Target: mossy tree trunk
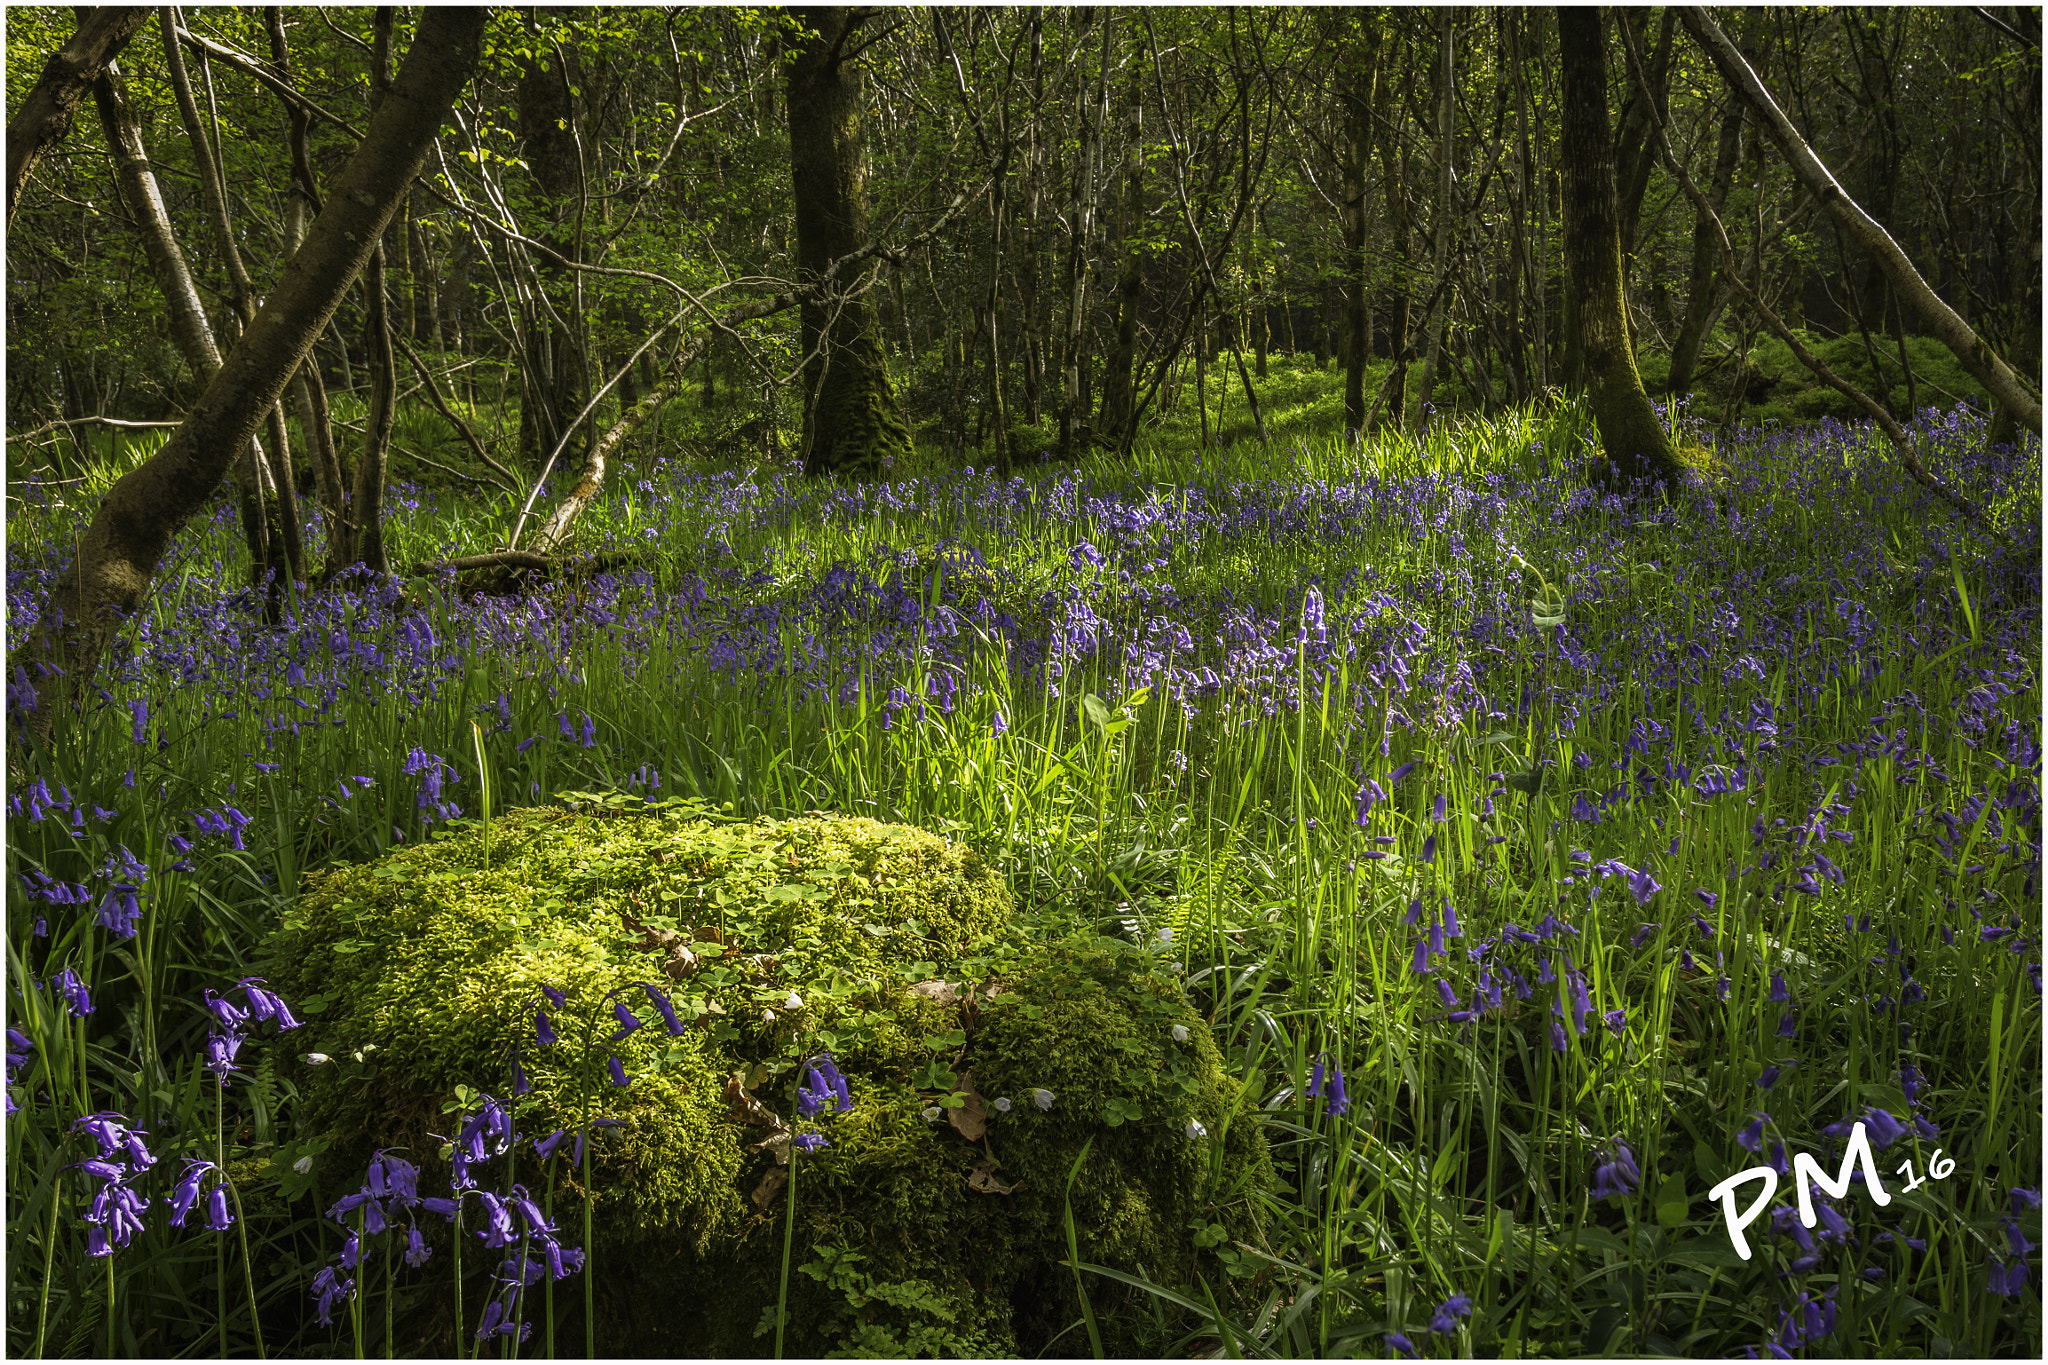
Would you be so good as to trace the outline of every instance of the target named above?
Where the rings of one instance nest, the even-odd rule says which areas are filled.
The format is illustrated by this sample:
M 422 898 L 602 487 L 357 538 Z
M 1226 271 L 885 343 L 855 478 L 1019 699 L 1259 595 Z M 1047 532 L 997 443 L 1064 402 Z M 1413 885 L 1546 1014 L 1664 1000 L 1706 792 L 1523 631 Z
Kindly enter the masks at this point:
M 1602 12 L 1597 8 L 1559 8 L 1558 13 L 1562 67 L 1562 131 L 1560 153 L 1563 184 L 1564 250 L 1588 395 L 1603 447 L 1615 473 L 1624 480 L 1673 481 L 1680 469 L 1673 446 L 1644 389 L 1635 363 L 1625 307 L 1612 136 L 1608 121 Z
M 865 45 L 856 33 L 876 12 L 829 6 L 797 12 L 808 26 L 788 71 L 787 106 L 799 270 L 808 279 L 823 273 L 833 261 L 867 245 L 860 77 L 850 62 Z M 822 299 L 805 300 L 800 310 L 805 398 L 803 469 L 807 476 L 842 474 L 872 477 L 893 457 L 908 457 L 913 441 L 892 392 L 876 311 L 855 279 Z

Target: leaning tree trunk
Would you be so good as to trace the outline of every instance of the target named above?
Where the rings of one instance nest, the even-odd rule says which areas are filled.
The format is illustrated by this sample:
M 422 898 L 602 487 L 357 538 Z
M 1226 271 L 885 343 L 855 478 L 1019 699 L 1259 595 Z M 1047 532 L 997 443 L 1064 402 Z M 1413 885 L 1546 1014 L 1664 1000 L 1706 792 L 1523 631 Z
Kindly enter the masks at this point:
M 429 7 L 423 13 L 412 52 L 390 93 L 371 117 L 363 139 L 298 253 L 288 262 L 265 304 L 182 425 L 153 457 L 113 483 L 80 541 L 73 562 L 55 582 L 49 602 L 10 667 L 10 705 L 27 711 L 38 734 L 49 738 L 57 711 L 75 708 L 90 691 L 109 634 L 141 608 L 154 573 L 184 524 L 204 508 L 326 326 L 346 289 L 362 269 L 451 106 L 477 65 L 485 20 L 482 8 Z
M 102 7 L 80 9 L 80 25 L 65 46 L 47 60 L 43 72 L 7 126 L 5 222 L 11 227 L 27 178 L 45 145 L 61 140 L 69 134 L 77 104 L 150 17 L 147 7 Z
M 94 98 L 115 162 L 118 184 L 143 243 L 145 255 L 164 302 L 173 341 L 201 384 L 210 384 L 221 368 L 222 357 L 184 254 L 177 240 L 141 135 L 140 123 L 122 88 L 118 67 L 112 66 L 94 82 Z M 253 436 L 249 444 L 238 451 L 231 467 L 239 513 L 252 564 L 251 582 L 260 582 L 271 565 L 266 507 L 267 465 Z
M 1926 282 L 1887 231 L 1860 208 L 1808 146 L 1727 35 L 1703 8 L 1681 7 L 1680 18 L 1737 95 L 1759 114 L 1766 132 L 1778 146 L 1799 179 L 1881 265 L 1901 301 L 1913 304 L 1931 330 L 1990 394 L 2037 435 L 2042 433 L 2042 404 L 2024 389 L 2017 375 Z
M 832 5 L 799 12 L 807 27 L 788 72 L 787 107 L 799 270 L 808 279 L 822 274 L 834 260 L 865 247 L 868 233 L 862 146 L 862 103 L 860 75 L 848 62 L 847 46 L 870 13 Z M 872 477 L 891 459 L 910 455 L 913 439 L 895 401 L 877 320 L 858 279 L 838 285 L 825 299 L 805 299 L 800 311 L 805 397 L 802 468 L 807 476 L 842 474 Z
M 1558 13 L 1562 67 L 1562 131 L 1560 139 L 1566 258 L 1589 399 L 1608 462 L 1623 481 L 1672 482 L 1681 470 L 1669 437 L 1644 390 L 1635 362 L 1625 306 L 1611 130 L 1608 121 L 1602 11 L 1597 8 L 1559 8 Z

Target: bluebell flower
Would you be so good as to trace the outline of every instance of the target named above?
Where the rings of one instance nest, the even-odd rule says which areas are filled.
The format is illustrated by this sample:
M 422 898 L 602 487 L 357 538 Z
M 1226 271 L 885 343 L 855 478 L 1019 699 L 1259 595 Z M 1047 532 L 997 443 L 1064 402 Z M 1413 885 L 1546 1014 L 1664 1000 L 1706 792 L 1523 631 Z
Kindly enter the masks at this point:
M 236 1059 L 239 1049 L 245 1038 L 242 1033 L 233 1031 L 211 1031 L 208 1036 L 205 1045 L 205 1068 L 215 1074 L 221 1084 L 227 1084 L 230 1074 L 236 1070 Z
M 1642 923 L 1631 938 L 1630 943 L 1631 948 L 1639 948 L 1658 932 L 1659 925 L 1655 923 Z
M 1774 1063 L 1765 1067 L 1756 1082 L 1759 1088 L 1768 1091 L 1774 1088 L 1781 1073 L 1781 1068 L 1779 1064 Z
M 540 1045 L 551 1046 L 559 1042 L 559 1038 L 545 1012 L 540 1010 L 535 1010 L 537 1040 Z
M 813 1153 L 826 1146 L 830 1145 L 828 1140 L 820 1133 L 806 1133 L 798 1136 L 793 1140 L 793 1145 L 799 1150 L 807 1154 Z
M 1426 864 L 1433 863 L 1437 842 L 1436 836 L 1433 832 L 1425 838 L 1420 855 L 1421 861 Z
M 186 1169 L 174 1188 L 170 1206 L 169 1222 L 171 1226 L 182 1227 L 186 1217 L 199 1200 L 203 1179 L 207 1173 L 218 1169 L 213 1162 L 195 1158 L 186 1158 Z
M 613 1085 L 619 1087 L 629 1086 L 629 1079 L 619 1058 L 615 1055 L 608 1058 L 608 1065 Z
M 679 1035 L 685 1031 L 686 1026 L 679 1018 L 671 1001 L 659 987 L 651 982 L 640 982 L 639 985 L 644 989 L 657 1012 L 661 1015 L 671 1036 Z
M 1783 1012 L 1775 1035 L 1784 1038 L 1793 1038 L 1797 1036 L 1796 1017 L 1796 1011 L 1789 1009 Z
M 1462 1294 L 1455 1294 L 1437 1307 L 1432 1314 L 1431 1330 L 1439 1334 L 1450 1334 L 1456 1331 L 1458 1318 L 1470 1315 L 1473 1306 L 1471 1298 Z
M 1384 1339 L 1388 1346 L 1398 1353 L 1401 1357 L 1411 1359 L 1419 1358 L 1420 1352 L 1403 1333 L 1391 1332 L 1384 1335 Z
M 86 985 L 68 964 L 50 979 L 63 996 L 69 1010 L 74 1017 L 82 1018 L 93 1013 L 95 1007 Z
M 1872 1108 L 1867 1113 L 1867 1129 L 1873 1139 L 1877 1150 L 1882 1150 L 1908 1135 L 1906 1127 L 1884 1109 Z
M 415 1224 L 408 1228 L 406 1249 L 404 1253 L 404 1260 L 409 1267 L 417 1269 L 424 1265 L 432 1255 L 432 1248 L 426 1244 L 421 1233 Z
M 1767 1001 L 1774 1003 L 1783 1003 L 1790 1000 L 1789 991 L 1782 973 L 1774 971 L 1771 975 L 1771 983 Z
M 1738 1134 L 1736 1140 L 1739 1146 L 1753 1153 L 1761 1149 L 1765 1124 L 1770 1116 L 1760 1111 L 1752 1111 L 1754 1121 Z
M 2023 1258 L 2029 1256 L 2037 1248 L 2025 1236 L 2017 1221 L 2010 1218 L 2003 1220 L 2003 1228 L 2007 1237 L 2010 1251 L 2013 1256 Z
M 618 1043 L 642 1026 L 642 1021 L 636 1016 L 621 1002 L 613 1002 L 612 1010 L 620 1025 L 618 1030 L 608 1041 L 613 1044 Z
M 2015 1217 L 2025 1212 L 2040 1208 L 2042 1204 L 2041 1192 L 2023 1187 L 2012 1187 L 2009 1193 L 2010 1206 Z
M 1624 1141 L 1616 1141 L 1613 1159 L 1596 1167 L 1592 1196 L 1595 1200 L 1613 1196 L 1630 1194 L 1639 1186 L 1642 1177 L 1630 1150 Z
M 334 1266 L 326 1266 L 318 1273 L 313 1281 L 312 1290 L 317 1302 L 316 1307 L 317 1319 L 322 1326 L 332 1326 L 332 1312 L 337 1303 L 354 1298 L 356 1284 L 352 1278 L 343 1279 Z

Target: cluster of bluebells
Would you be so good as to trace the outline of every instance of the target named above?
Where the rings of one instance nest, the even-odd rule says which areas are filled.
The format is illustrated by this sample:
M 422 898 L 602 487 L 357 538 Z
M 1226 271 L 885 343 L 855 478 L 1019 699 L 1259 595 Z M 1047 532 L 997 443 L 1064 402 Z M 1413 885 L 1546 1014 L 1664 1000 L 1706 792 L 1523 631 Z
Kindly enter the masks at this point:
M 1459 1320 L 1470 1316 L 1474 1306 L 1472 1299 L 1463 1293 L 1455 1294 L 1435 1307 L 1431 1316 L 1430 1331 L 1438 1335 L 1449 1336 L 1458 1332 Z M 1401 1358 L 1415 1359 L 1420 1357 L 1421 1351 L 1408 1336 L 1401 1332 L 1390 1332 L 1383 1335 L 1386 1345 Z
M 19 1111 L 20 1106 L 13 1095 L 17 1072 L 31 1060 L 34 1043 L 29 1036 L 16 1028 L 7 1027 L 6 1035 L 4 1098 L 6 1114 L 10 1115 Z
M 1822 1296 L 1801 1292 L 1791 1305 L 1779 1310 L 1777 1330 L 1761 1347 L 1752 1345 L 1744 1348 L 1739 1357 L 1746 1359 L 1793 1359 L 1792 1352 L 1800 1347 L 1822 1340 L 1833 1333 L 1837 1322 L 1836 1289 L 1831 1286 Z
M 419 777 L 420 783 L 417 804 L 424 825 L 431 825 L 435 820 L 448 821 L 461 817 L 462 809 L 444 796 L 443 785 L 448 778 L 459 776 L 454 768 L 439 756 L 414 746 L 409 752 L 403 768 L 405 775 Z
M 825 1112 L 846 1112 L 853 1108 L 848 1081 L 837 1067 L 830 1051 L 825 1051 L 811 1058 L 805 1065 L 804 1075 L 797 1091 L 797 1109 L 802 1118 L 814 1118 Z M 822 1133 L 811 1132 L 798 1135 L 793 1141 L 795 1147 L 807 1153 L 813 1153 L 830 1143 Z
M 670 1035 L 680 1035 L 686 1029 L 665 992 L 654 983 L 641 981 L 621 988 L 607 997 L 619 1027 L 606 1040 L 606 1048 L 613 1049 L 643 1026 L 643 1021 L 617 996 L 633 989 L 643 990 L 652 1006 L 661 1016 Z M 544 1000 L 533 1009 L 537 1042 L 543 1046 L 557 1046 L 562 1041 L 545 1010 L 550 1006 L 559 1011 L 567 1007 L 566 995 L 559 988 L 544 984 L 540 988 Z M 606 1062 L 613 1086 L 624 1087 L 630 1084 L 630 1078 L 618 1053 L 611 1051 Z M 513 1069 L 515 1094 L 525 1094 L 531 1089 L 522 1068 L 515 1058 Z
M 256 1023 L 271 1022 L 279 1032 L 301 1027 L 282 998 L 262 986 L 262 978 L 250 977 L 242 980 L 227 993 L 217 994 L 210 989 L 205 992 L 206 1007 L 214 1022 L 206 1042 L 206 1069 L 214 1073 L 222 1085 L 229 1084 L 229 1078 L 237 1069 L 236 1061 L 240 1048 Z M 235 989 L 243 992 L 243 1003 L 238 1005 L 228 997 Z
M 2027 1238 L 2018 1221 L 2026 1212 L 2040 1210 L 2042 1202 L 2040 1191 L 2014 1186 L 2010 1192 L 2010 1215 L 2002 1220 L 2002 1230 L 2006 1238 L 2006 1255 L 1993 1259 L 1987 1277 L 1987 1292 L 2002 1297 L 2019 1297 L 2028 1294 L 2028 1257 L 2039 1249 Z
M 1328 1113 L 1335 1117 L 1348 1113 L 1349 1105 L 1344 1076 L 1338 1063 L 1326 1054 L 1319 1054 L 1313 1066 L 1310 1083 L 1303 1093 L 1306 1098 L 1322 1099 Z
M 1642 1174 L 1626 1141 L 1617 1139 L 1613 1144 L 1608 1160 L 1596 1165 L 1590 1196 L 1596 1200 L 1631 1194 L 1641 1186 Z
M 142 1139 L 147 1135 L 129 1127 L 124 1116 L 111 1112 L 99 1112 L 76 1119 L 72 1129 L 94 1139 L 98 1153 L 77 1163 L 79 1169 L 99 1183 L 84 1218 L 88 1226 L 88 1252 L 95 1257 L 103 1257 L 129 1245 L 132 1236 L 143 1229 L 143 1214 L 151 1202 L 134 1188 L 137 1179 L 157 1163 Z

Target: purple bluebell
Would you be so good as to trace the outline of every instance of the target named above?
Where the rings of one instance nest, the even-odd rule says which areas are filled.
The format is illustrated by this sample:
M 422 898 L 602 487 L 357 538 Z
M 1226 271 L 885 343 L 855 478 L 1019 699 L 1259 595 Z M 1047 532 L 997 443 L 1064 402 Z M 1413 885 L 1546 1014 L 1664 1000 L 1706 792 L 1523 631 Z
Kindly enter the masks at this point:
M 85 983 L 80 979 L 72 967 L 67 965 L 54 975 L 51 980 L 65 1000 L 66 1006 L 74 1017 L 82 1018 L 93 1013 L 95 1007 Z
M 1471 1314 L 1473 1306 L 1472 1300 L 1464 1294 L 1455 1294 L 1434 1309 L 1431 1320 L 1431 1330 L 1436 1333 L 1448 1335 L 1457 1331 L 1457 1319 Z
M 611 1044 L 616 1044 L 641 1027 L 643 1022 L 629 1010 L 623 1002 L 614 1002 L 612 1006 L 614 1015 L 621 1027 L 609 1040 Z
M 1614 1146 L 1612 1159 L 1596 1167 L 1591 1195 L 1595 1199 L 1631 1194 L 1639 1186 L 1642 1176 L 1625 1141 L 1617 1141 Z

